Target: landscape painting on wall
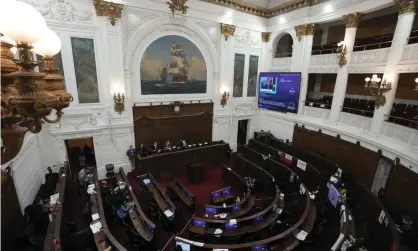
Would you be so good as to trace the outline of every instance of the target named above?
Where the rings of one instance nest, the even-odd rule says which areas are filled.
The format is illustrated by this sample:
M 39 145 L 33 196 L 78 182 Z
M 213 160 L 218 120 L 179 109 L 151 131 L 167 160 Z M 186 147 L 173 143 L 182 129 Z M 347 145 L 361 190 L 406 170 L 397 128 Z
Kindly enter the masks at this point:
M 190 41 L 184 37 L 173 35 L 169 35 L 160 38 L 151 43 L 146 50 L 142 58 L 140 67 L 141 85 L 141 92 L 143 95 L 160 94 L 187 94 L 206 93 L 207 89 L 207 74 L 206 63 L 200 50 Z
M 78 38 L 72 37 L 71 40 L 75 73 L 79 103 L 100 103 L 97 76 L 95 54 L 94 43 L 94 39 L 82 38 Z

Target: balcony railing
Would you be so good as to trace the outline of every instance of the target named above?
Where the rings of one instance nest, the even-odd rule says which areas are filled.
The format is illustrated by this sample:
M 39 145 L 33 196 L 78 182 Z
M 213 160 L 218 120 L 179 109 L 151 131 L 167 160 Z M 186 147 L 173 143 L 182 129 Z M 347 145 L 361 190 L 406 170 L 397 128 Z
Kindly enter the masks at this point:
M 385 41 L 387 42 L 371 43 L 373 44 L 360 45 L 354 46 L 353 51 L 358 51 L 371 50 L 385 48 L 389 48 L 391 46 L 392 42 L 393 41 Z
M 416 120 L 413 120 L 405 118 L 393 116 L 389 116 L 388 122 L 391 122 L 400 125 L 408 127 L 415 129 L 418 129 L 418 116 Z
M 343 107 L 342 110 L 343 112 L 355 114 L 368 117 L 373 117 L 374 111 L 365 110 L 353 108 L 345 107 Z
M 316 107 L 316 108 L 331 109 L 331 104 L 327 103 L 319 102 L 305 101 L 305 106 Z

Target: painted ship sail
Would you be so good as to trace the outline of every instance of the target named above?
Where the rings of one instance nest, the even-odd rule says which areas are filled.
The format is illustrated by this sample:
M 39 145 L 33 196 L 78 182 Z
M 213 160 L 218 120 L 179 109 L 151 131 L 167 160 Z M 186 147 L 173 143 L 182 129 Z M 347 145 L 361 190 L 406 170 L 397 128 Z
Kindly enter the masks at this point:
M 175 41 L 173 41 L 171 46 L 170 53 L 170 59 L 171 61 L 168 69 L 167 70 L 170 82 L 173 83 L 185 83 L 187 80 L 188 71 L 189 67 L 186 56 L 183 52 L 183 46 L 179 45 L 177 45 Z

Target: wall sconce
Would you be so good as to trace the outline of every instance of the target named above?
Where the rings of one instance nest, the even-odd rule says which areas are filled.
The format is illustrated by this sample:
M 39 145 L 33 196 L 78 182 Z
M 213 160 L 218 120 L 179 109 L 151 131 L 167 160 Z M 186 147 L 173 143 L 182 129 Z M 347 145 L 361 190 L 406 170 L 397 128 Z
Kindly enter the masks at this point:
M 118 91 L 117 95 L 115 92 L 113 99 L 114 99 L 115 106 L 114 104 L 114 111 L 119 113 L 120 115 L 124 110 L 125 112 L 125 104 L 124 106 L 125 99 L 124 94 L 120 94 Z
M 340 68 L 345 65 L 347 64 L 346 53 L 347 55 L 347 50 L 346 46 L 345 46 L 343 41 L 342 41 L 337 44 L 338 46 L 336 52 L 338 54 L 336 54 L 339 59 L 339 64 Z
M 391 82 L 387 82 L 384 79 L 382 83 L 380 78 L 376 75 L 378 74 L 374 74 L 371 78 L 367 77 L 366 79 L 365 77 L 365 87 L 364 85 L 365 90 L 369 91 L 371 95 L 375 97 L 375 106 L 377 109 L 382 106 L 386 103 L 386 98 L 384 94 L 392 89 L 391 84 Z
M 224 92 L 221 97 L 221 102 L 220 102 L 223 108 L 227 103 L 227 99 L 228 100 L 230 95 L 229 92 L 224 91 Z
M 414 91 L 418 91 L 418 76 L 415 80 L 416 85 L 415 86 Z

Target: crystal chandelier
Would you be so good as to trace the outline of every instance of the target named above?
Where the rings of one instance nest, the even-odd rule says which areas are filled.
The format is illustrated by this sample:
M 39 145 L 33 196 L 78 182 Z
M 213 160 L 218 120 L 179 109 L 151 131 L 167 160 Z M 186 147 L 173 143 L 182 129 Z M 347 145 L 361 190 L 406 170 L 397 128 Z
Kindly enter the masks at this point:
M 2 91 L 1 96 L 2 138 L 4 147 L 2 154 L 2 164 L 15 157 L 20 150 L 25 132 L 40 133 L 43 122 L 54 123 L 60 121 L 62 114 L 62 109 L 68 107 L 72 99 L 71 94 L 65 92 L 62 83 L 58 84 L 57 77 L 53 75 L 57 72 L 52 64 L 51 58 L 61 50 L 61 42 L 57 34 L 48 28 L 42 15 L 33 7 L 26 3 L 13 0 L 1 0 L 0 5 L 0 25 L 2 61 L 1 69 Z M 47 75 L 34 70 L 38 63 L 33 53 L 39 54 L 45 57 L 45 64 L 51 66 L 46 68 Z M 48 118 L 52 110 L 56 110 L 56 119 Z M 11 52 L 11 48 L 16 52 L 16 58 Z

